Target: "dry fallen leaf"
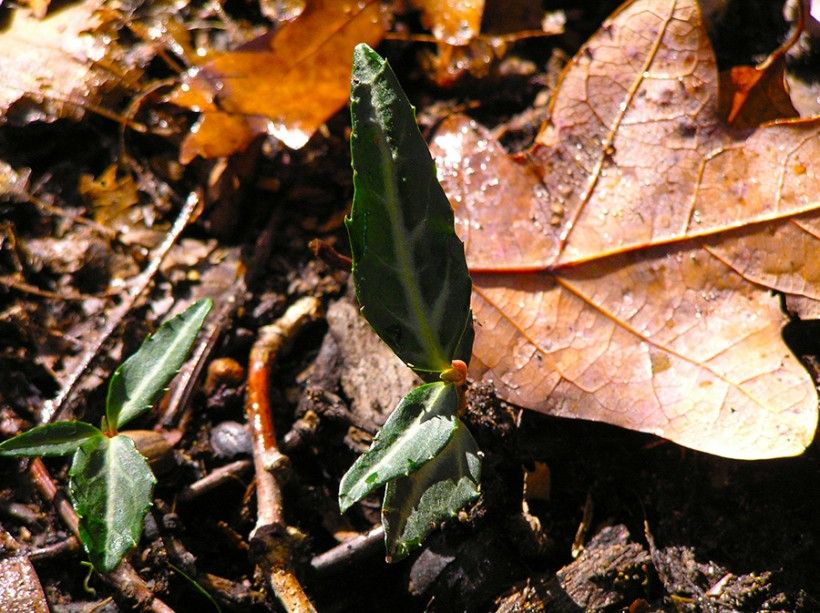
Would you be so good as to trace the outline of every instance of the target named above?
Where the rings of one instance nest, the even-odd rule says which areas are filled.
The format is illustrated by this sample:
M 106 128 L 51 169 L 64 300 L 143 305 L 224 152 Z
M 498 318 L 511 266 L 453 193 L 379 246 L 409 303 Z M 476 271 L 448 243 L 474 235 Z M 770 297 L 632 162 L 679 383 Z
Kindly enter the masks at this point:
M 756 127 L 767 121 L 800 116 L 791 101 L 785 76 L 786 65 L 785 61 L 786 53 L 796 42 L 802 28 L 798 27 L 793 35 L 758 66 L 736 66 L 720 74 L 719 81 L 719 112 L 731 127 L 740 129 Z
M 451 118 L 436 135 L 433 148 L 442 181 L 454 207 L 474 282 L 473 308 L 477 322 L 471 373 L 476 379 L 493 380 L 501 397 L 522 406 L 556 415 L 598 420 L 658 435 L 699 450 L 734 458 L 766 458 L 799 454 L 812 440 L 817 422 L 817 393 L 812 379 L 781 339 L 781 327 L 787 322 L 773 289 L 813 306 L 820 298 L 820 203 L 817 199 L 820 119 L 783 121 L 744 131 L 729 128 L 718 114 L 717 66 L 695 0 L 639 0 L 623 6 L 578 53 L 564 74 L 552 105 L 552 115 L 530 152 L 515 162 L 486 131 L 462 117 Z
M 421 11 L 422 24 L 430 29 L 437 44 L 436 53 L 425 49 L 420 55 L 421 64 L 432 80 L 440 87 L 451 87 L 467 74 L 477 79 L 485 78 L 489 73 L 492 64 L 504 57 L 510 43 L 531 37 L 556 35 L 563 32 L 563 24 L 545 20 L 545 12 L 539 0 L 463 0 L 456 1 L 436 0 L 409 0 L 409 6 Z
M 437 40 L 450 45 L 467 45 L 478 33 L 480 29 L 485 2 L 484 0 L 459 0 L 454 2 L 450 0 L 410 0 L 410 5 L 422 11 L 422 21 L 425 27 L 429 28 Z
M 0 124 L 7 122 L 22 124 L 32 121 L 51 121 L 61 117 L 79 118 L 86 107 L 105 104 L 113 95 L 118 95 L 135 83 L 142 71 L 122 61 L 122 51 L 113 35 L 97 36 L 94 31 L 104 25 L 105 17 L 98 12 L 102 5 L 98 0 L 87 0 L 51 11 L 45 19 L 34 18 L 28 10 L 19 9 L 12 12 L 6 27 L 0 30 Z
M 118 178 L 117 173 L 118 167 L 116 163 L 109 166 L 96 180 L 92 175 L 82 174 L 79 181 L 78 192 L 92 207 L 95 221 L 107 226 L 112 226 L 115 222 L 122 221 L 127 214 L 139 201 L 137 185 L 132 176 L 128 175 Z
M 380 2 L 373 0 L 311 0 L 300 15 L 280 28 L 233 51 L 215 54 L 208 62 L 193 71 L 171 96 L 170 102 L 202 113 L 182 145 L 180 159 L 185 164 L 198 155 L 205 158 L 222 157 L 242 150 L 258 135 L 268 133 L 293 149 L 304 146 L 313 133 L 348 100 L 351 58 L 354 46 L 360 42 L 376 45 L 385 33 L 385 19 Z

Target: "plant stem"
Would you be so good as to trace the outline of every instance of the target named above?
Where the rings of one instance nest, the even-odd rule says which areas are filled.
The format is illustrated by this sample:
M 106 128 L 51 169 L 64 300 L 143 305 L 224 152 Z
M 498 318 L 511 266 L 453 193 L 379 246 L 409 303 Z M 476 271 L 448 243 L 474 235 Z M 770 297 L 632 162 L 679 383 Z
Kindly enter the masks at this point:
M 306 297 L 297 301 L 274 323 L 260 329 L 258 338 L 251 350 L 249 359 L 245 408 L 247 420 L 251 430 L 253 456 L 256 475 L 257 521 L 251 536 L 251 545 L 256 554 L 257 562 L 264 570 L 268 583 L 285 608 L 292 612 L 309 612 L 315 610 L 293 572 L 291 563 L 293 546 L 298 538 L 297 532 L 287 527 L 283 516 L 280 480 L 289 465 L 289 460 L 278 448 L 275 429 L 272 419 L 269 400 L 271 368 L 281 354 L 289 347 L 297 333 L 308 323 L 317 318 L 321 307 L 320 301 L 312 297 Z
M 136 602 L 140 609 L 149 610 L 155 613 L 174 613 L 174 610 L 157 597 L 127 560 L 123 560 L 117 568 L 110 573 L 101 575 L 106 582 L 113 587 L 123 596 Z M 36 458 L 31 462 L 30 473 L 35 487 L 44 498 L 54 505 L 63 522 L 78 539 L 79 537 L 79 518 L 65 495 L 59 491 L 45 466 L 40 458 Z

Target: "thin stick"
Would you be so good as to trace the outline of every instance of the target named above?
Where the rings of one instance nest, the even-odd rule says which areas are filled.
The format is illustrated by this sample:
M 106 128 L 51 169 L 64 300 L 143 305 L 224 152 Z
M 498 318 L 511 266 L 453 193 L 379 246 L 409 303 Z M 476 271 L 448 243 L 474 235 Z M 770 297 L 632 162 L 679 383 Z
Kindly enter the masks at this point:
M 68 291 L 60 292 L 56 292 L 39 288 L 24 281 L 17 279 L 12 275 L 0 275 L 0 285 L 13 289 L 19 292 L 59 301 L 83 301 L 106 298 L 108 296 L 96 296 Z
M 366 533 L 355 537 L 325 552 L 314 557 L 311 561 L 311 565 L 315 572 L 321 575 L 332 574 L 380 551 L 384 538 L 384 526 L 378 525 Z
M 214 470 L 206 476 L 194 482 L 182 490 L 176 498 L 177 502 L 181 504 L 190 502 L 229 481 L 238 480 L 241 475 L 252 467 L 252 463 L 248 460 L 239 460 L 234 462 L 220 467 Z
M 30 551 L 29 555 L 29 559 L 35 564 L 48 561 L 53 561 L 65 555 L 77 553 L 82 550 L 78 538 L 72 535 L 64 540 Z
M 114 332 L 137 300 L 147 288 L 159 268 L 160 264 L 173 246 L 192 217 L 199 203 L 198 197 L 192 192 L 187 199 L 178 216 L 162 243 L 156 248 L 147 267 L 133 282 L 122 303 L 108 316 L 106 325 L 83 356 L 76 368 L 69 374 L 56 397 L 43 403 L 40 418 L 41 423 L 49 423 L 60 415 L 61 410 L 72 394 L 81 377 L 97 356 L 102 346 Z
M 123 560 L 116 570 L 106 574 L 101 575 L 105 581 L 125 597 L 136 602 L 140 608 L 149 610 L 155 613 L 174 613 L 174 610 L 157 597 L 154 594 L 142 578 L 134 569 L 127 560 Z M 65 495 L 59 491 L 45 466 L 39 457 L 31 461 L 30 474 L 35 487 L 44 498 L 54 505 L 63 522 L 78 539 L 79 537 L 79 518 Z
M 257 554 L 257 562 L 264 570 L 268 583 L 286 610 L 293 612 L 307 612 L 316 611 L 291 568 L 292 542 L 295 537 L 284 521 L 280 481 L 283 472 L 289 465 L 288 459 L 278 448 L 269 399 L 271 367 L 282 353 L 288 349 L 297 333 L 308 323 L 317 318 L 321 307 L 320 301 L 312 296 L 297 300 L 275 323 L 260 329 L 258 338 L 250 351 L 245 409 L 252 436 L 253 453 L 256 476 L 257 518 L 256 526 L 251 534 L 251 547 Z

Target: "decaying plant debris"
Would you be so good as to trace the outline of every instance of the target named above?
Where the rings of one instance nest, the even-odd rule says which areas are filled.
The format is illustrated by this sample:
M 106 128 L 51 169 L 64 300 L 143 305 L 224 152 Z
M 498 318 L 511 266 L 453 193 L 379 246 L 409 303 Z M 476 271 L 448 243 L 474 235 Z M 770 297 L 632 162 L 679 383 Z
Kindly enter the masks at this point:
M 691 0 L 641 0 L 619 11 L 617 2 L 464 2 L 455 13 L 439 2 L 120 3 L 83 2 L 0 5 L 0 436 L 5 439 L 43 422 L 73 418 L 99 423 L 111 371 L 175 308 L 208 297 L 216 303 L 185 367 L 163 400 L 134 427 L 163 434 L 163 465 L 139 545 L 114 574 L 89 576 L 66 494 L 68 464 L 60 459 L 0 462 L 0 609 L 103 610 L 298 610 L 306 601 L 281 596 L 295 585 L 318 611 L 398 610 L 814 611 L 820 608 L 819 445 L 811 441 L 820 379 L 817 311 L 817 107 L 817 26 L 806 13 L 804 34 L 795 33 L 798 2 L 700 2 L 705 21 Z M 352 199 L 347 102 L 351 51 L 359 41 L 380 46 L 416 108 L 423 134 L 432 145 L 474 276 L 477 346 L 464 420 L 484 454 L 480 497 L 404 562 L 385 564 L 378 499 L 369 497 L 341 516 L 336 499 L 339 481 L 416 379 L 363 323 L 350 290 L 344 217 Z M 745 428 L 714 428 L 710 412 L 731 406 L 706 395 L 700 403 L 662 381 L 690 364 L 693 381 L 769 399 L 738 408 Z M 266 329 L 307 299 L 311 315 L 297 335 L 281 329 L 291 349 L 254 371 Z M 267 382 L 275 447 L 245 436 L 261 378 Z M 273 521 L 256 502 L 271 454 L 290 460 L 273 478 L 282 502 Z M 720 458 L 640 432 L 662 433 L 688 447 L 741 457 L 798 456 L 755 462 Z M 657 313 L 640 324 L 641 291 Z M 632 428 L 554 417 L 570 413 Z M 697 295 L 682 299 L 673 272 Z M 531 313 L 555 313 L 553 329 Z M 711 161 L 743 156 L 713 172 Z M 752 216 L 742 212 L 740 202 L 760 204 Z M 689 345 L 674 347 L 665 336 L 675 333 Z M 676 138 L 659 135 L 668 119 Z M 663 394 L 683 398 L 672 409 Z M 320 238 L 319 258 L 307 245 Z M 701 358 L 710 343 L 716 358 Z

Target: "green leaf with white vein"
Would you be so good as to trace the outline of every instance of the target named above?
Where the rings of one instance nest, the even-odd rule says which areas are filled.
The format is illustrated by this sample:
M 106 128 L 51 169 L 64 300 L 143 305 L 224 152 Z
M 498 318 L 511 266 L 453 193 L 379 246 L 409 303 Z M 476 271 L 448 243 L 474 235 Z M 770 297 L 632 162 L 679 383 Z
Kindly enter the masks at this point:
M 382 521 L 385 531 L 385 542 L 388 555 L 391 560 L 401 559 L 421 544 L 428 534 L 441 522 L 454 516 L 466 505 L 479 495 L 481 463 L 477 444 L 465 425 L 459 419 L 457 428 L 448 444 L 440 453 L 411 475 L 393 480 L 387 484 L 382 510 Z
M 106 413 L 108 428 L 115 431 L 150 407 L 164 390 L 187 358 L 197 334 L 213 304 L 210 299 L 204 299 L 196 302 L 180 314 L 163 323 L 154 335 L 149 336 L 138 350 L 117 368 L 110 381 L 107 398 Z
M 102 436 L 101 431 L 95 427 L 84 422 L 64 421 L 35 427 L 21 434 L 0 443 L 0 456 L 26 457 L 41 456 L 61 456 L 70 454 L 91 438 Z
M 390 480 L 412 473 L 440 452 L 451 438 L 457 423 L 456 413 L 458 406 L 458 397 L 456 388 L 452 383 L 434 382 L 415 388 L 404 397 L 376 436 L 370 449 L 358 459 L 341 480 L 339 494 L 339 505 L 342 512 L 346 511 L 350 506 Z
M 374 329 L 400 358 L 424 378 L 432 381 L 456 359 L 469 362 L 473 338 L 472 316 L 469 308 L 471 286 L 462 243 L 455 234 L 452 208 L 437 180 L 433 160 L 415 121 L 415 113 L 387 62 L 368 46 L 361 43 L 354 51 L 351 96 L 352 129 L 351 146 L 354 174 L 354 196 L 351 217 L 346 220 L 353 258 L 353 277 L 362 313 Z
M 125 554 L 137 544 L 141 534 L 145 515 L 152 502 L 152 493 L 156 481 L 145 458 L 138 452 L 133 441 L 123 434 L 110 438 L 102 436 L 91 439 L 76 451 L 69 474 L 69 493 L 74 507 L 80 519 L 79 528 L 81 540 L 95 568 L 102 573 L 111 572 L 119 565 Z

